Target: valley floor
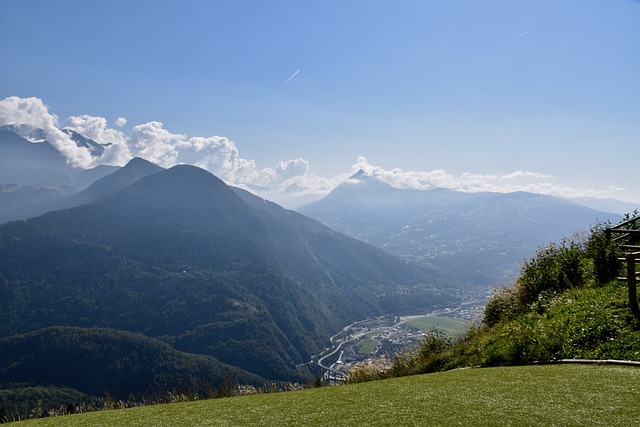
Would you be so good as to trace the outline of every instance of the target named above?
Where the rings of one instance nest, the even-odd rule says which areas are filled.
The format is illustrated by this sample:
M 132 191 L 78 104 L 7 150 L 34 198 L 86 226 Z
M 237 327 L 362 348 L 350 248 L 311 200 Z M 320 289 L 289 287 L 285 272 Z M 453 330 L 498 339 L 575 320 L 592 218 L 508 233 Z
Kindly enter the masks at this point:
M 435 331 L 454 338 L 465 334 L 473 321 L 478 321 L 484 307 L 484 301 L 469 301 L 457 307 L 433 311 L 428 314 L 401 316 L 388 315 L 367 319 L 348 325 L 329 339 L 332 345 L 313 357 L 308 364 L 320 367 L 325 382 L 333 385 L 343 383 L 350 371 L 361 366 L 375 363 L 376 365 L 391 364 L 395 355 L 414 351 L 426 335 Z

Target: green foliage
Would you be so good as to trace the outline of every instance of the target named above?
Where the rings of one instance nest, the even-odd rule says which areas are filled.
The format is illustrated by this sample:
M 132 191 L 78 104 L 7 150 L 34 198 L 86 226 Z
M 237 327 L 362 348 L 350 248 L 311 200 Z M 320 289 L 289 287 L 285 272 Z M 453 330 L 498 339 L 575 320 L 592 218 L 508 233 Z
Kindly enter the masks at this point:
M 605 231 L 607 227 L 612 225 L 609 223 L 599 223 L 592 227 L 589 239 L 587 243 L 587 254 L 593 261 L 593 269 L 596 282 L 600 284 L 604 284 L 616 279 L 621 269 L 621 264 L 618 258 L 621 256 L 619 246 L 615 244 L 612 240 L 608 238 Z
M 483 322 L 490 327 L 496 324 L 504 319 L 509 318 L 516 314 L 518 310 L 518 304 L 517 295 L 514 289 L 505 287 L 495 291 L 486 303 Z
M 384 379 L 393 377 L 393 376 L 386 367 L 381 365 L 379 366 L 374 362 L 354 369 L 350 371 L 345 381 L 346 384 L 353 384 Z
M 454 345 L 454 340 L 436 330 L 432 330 L 422 342 L 418 350 L 414 352 L 404 355 L 397 354 L 390 368 L 381 361 L 376 361 L 353 370 L 348 375 L 346 382 L 350 384 L 358 383 L 382 379 L 396 377 L 426 373 L 437 372 L 447 369 L 450 364 L 450 351 Z
M 519 306 L 524 307 L 536 300 L 543 291 L 550 291 L 561 292 L 567 289 L 584 285 L 586 280 L 585 267 L 583 261 L 585 254 L 583 246 L 574 240 L 564 239 L 560 245 L 553 244 L 540 248 L 533 259 L 525 262 L 521 274 L 516 283 L 516 293 Z
M 90 396 L 73 389 L 66 387 L 41 386 L 33 387 L 23 384 L 15 384 L 0 388 L 0 423 L 21 419 L 38 418 L 55 414 L 62 415 L 83 412 L 88 408 L 99 405 L 99 398 Z
M 0 386 L 26 382 L 32 387 L 38 384 L 47 384 L 54 387 L 72 389 L 78 394 L 96 396 L 101 396 L 106 392 L 116 400 L 133 398 L 138 401 L 144 396 L 156 395 L 160 391 L 181 389 L 183 394 L 188 390 L 190 394 L 203 396 L 209 394 L 209 390 L 229 383 L 259 386 L 264 383 L 263 379 L 233 367 L 224 365 L 209 356 L 182 353 L 177 351 L 164 342 L 138 334 L 101 328 L 91 328 L 52 327 L 21 335 L 17 335 L 0 340 Z M 48 399 L 58 405 L 68 403 L 68 399 L 63 396 Z M 35 399 L 31 398 L 22 403 L 18 400 L 12 403 L 19 408 L 21 404 L 34 406 Z M 83 399 L 75 398 L 70 401 L 75 404 Z
M 629 310 L 627 288 L 613 279 L 617 274 L 616 248 L 604 237 L 605 224 L 592 227 L 590 234 L 583 245 L 581 238 L 565 239 L 559 244 L 552 244 L 538 250 L 534 258 L 526 262 L 514 286 L 496 291 L 487 302 L 484 314 L 484 325 L 472 328 L 462 340 L 445 341 L 436 334 L 431 335 L 416 352 L 404 357 L 397 357 L 392 368 L 381 371 L 360 372 L 353 380 L 367 380 L 471 366 L 511 365 L 570 358 L 640 360 L 640 323 Z
M 433 332 L 424 339 L 416 353 L 410 357 L 417 359 L 414 363 L 410 364 L 414 366 L 415 373 L 437 372 L 443 370 L 447 365 L 449 361 L 446 354 L 452 346 L 452 339 L 438 332 Z

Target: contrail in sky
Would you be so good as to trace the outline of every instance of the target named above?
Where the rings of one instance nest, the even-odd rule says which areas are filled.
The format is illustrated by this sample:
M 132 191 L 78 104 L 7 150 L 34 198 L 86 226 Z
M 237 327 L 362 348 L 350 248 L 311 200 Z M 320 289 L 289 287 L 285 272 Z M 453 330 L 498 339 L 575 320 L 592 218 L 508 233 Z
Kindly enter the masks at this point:
M 291 81 L 300 71 L 300 69 L 299 69 L 294 73 L 283 83 L 286 84 L 290 82 L 288 81 Z
M 524 32 L 512 38 L 512 40 L 522 37 L 528 34 L 527 32 Z

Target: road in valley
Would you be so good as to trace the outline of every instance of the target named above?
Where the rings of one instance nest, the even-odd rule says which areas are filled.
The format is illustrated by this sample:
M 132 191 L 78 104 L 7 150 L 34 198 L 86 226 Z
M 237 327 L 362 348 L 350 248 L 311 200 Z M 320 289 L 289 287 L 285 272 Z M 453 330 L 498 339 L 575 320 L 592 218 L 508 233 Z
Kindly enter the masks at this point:
M 444 316 L 449 317 L 469 317 L 461 315 L 469 311 L 469 307 L 473 307 L 477 305 L 477 301 L 462 303 L 458 308 L 448 308 L 436 310 L 430 313 L 404 316 L 383 316 L 361 320 L 353 323 L 344 327 L 336 334 L 330 338 L 331 346 L 320 353 L 313 356 L 310 363 L 314 363 L 327 372 L 343 376 L 346 372 L 347 368 L 342 362 L 342 355 L 349 349 L 351 354 L 359 352 L 352 347 L 357 346 L 359 341 L 375 334 L 381 335 L 385 333 L 389 334 L 393 331 L 402 330 L 406 329 L 401 327 L 407 322 L 413 319 L 428 317 Z M 334 356 L 339 350 L 343 352 L 335 363 L 327 363 L 326 360 Z M 413 333 L 413 338 L 419 339 L 424 333 Z M 407 330 L 411 328 L 406 328 L 407 338 L 410 334 Z

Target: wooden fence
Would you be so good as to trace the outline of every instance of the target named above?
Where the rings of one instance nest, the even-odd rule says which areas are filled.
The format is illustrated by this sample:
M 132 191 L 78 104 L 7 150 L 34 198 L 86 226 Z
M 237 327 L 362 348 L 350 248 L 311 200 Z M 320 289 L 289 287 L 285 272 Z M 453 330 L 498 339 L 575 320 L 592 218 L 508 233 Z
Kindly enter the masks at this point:
M 626 265 L 626 276 L 618 277 L 619 281 L 626 282 L 628 287 L 629 303 L 630 308 L 635 317 L 640 321 L 640 309 L 637 297 L 637 284 L 640 278 L 640 272 L 637 271 L 637 267 L 640 263 L 640 246 L 637 245 L 640 240 L 640 217 L 636 217 L 612 227 L 606 229 L 608 239 L 618 244 L 624 255 L 618 259 Z

